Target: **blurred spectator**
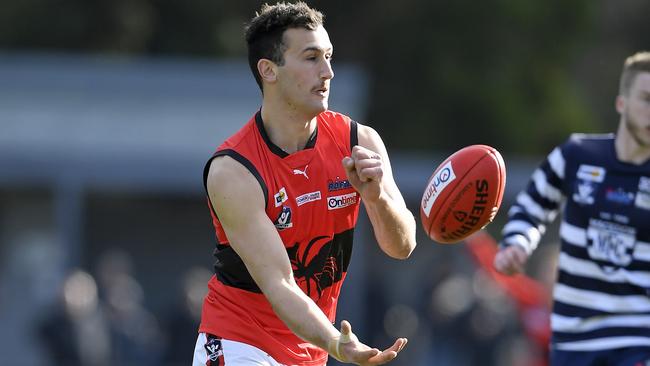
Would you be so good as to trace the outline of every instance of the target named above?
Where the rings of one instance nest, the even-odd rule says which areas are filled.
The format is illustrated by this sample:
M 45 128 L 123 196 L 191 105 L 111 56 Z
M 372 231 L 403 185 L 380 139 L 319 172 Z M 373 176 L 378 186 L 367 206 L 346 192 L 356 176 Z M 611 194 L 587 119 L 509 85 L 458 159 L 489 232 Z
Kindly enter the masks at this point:
M 60 303 L 43 321 L 39 329 L 39 335 L 54 364 L 63 366 L 90 365 L 96 366 L 109 365 L 111 341 L 108 321 L 98 297 L 97 284 L 91 275 L 81 270 L 75 270 L 65 279 L 60 298 Z
M 97 267 L 98 277 L 100 284 L 100 292 L 105 297 L 108 318 L 110 322 L 112 347 L 112 358 L 113 364 L 124 366 L 137 365 L 153 365 L 160 360 L 160 355 L 165 341 L 156 318 L 144 305 L 145 294 L 142 287 L 132 274 L 134 266 L 130 254 L 120 249 L 111 249 L 100 257 Z
M 166 321 L 165 327 L 168 344 L 164 353 L 163 364 L 170 366 L 175 365 L 188 365 L 191 361 L 191 357 L 195 344 L 195 339 L 198 333 L 198 327 L 200 322 L 202 302 L 207 292 L 207 288 L 206 284 L 212 274 L 211 270 L 201 267 L 193 267 L 186 272 L 183 277 L 179 295 L 169 314 L 165 317 Z

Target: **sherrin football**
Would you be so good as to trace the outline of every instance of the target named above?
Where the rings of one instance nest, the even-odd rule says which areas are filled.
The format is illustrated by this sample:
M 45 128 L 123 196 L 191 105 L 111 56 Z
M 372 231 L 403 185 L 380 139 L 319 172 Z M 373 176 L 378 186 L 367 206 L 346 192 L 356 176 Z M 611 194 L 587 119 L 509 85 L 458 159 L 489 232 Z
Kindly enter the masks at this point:
M 434 171 L 427 184 L 423 194 L 420 209 L 421 221 L 425 231 L 431 239 L 439 243 L 455 243 L 460 241 L 489 224 L 494 218 L 501 204 L 505 188 L 506 174 L 503 158 L 495 148 L 485 145 L 470 145 L 456 152 L 449 157 Z

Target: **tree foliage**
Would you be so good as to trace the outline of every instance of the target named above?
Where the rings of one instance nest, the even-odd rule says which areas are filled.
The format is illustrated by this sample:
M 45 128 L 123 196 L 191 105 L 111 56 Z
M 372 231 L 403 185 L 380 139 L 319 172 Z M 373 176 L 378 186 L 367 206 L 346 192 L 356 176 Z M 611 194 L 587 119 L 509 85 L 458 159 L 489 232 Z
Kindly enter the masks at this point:
M 588 104 L 574 74 L 581 63 L 586 44 L 593 43 L 601 3 L 591 0 L 559 1 L 484 0 L 430 1 L 423 0 L 334 2 L 307 1 L 326 14 L 326 24 L 336 48 L 336 60 L 357 62 L 365 68 L 370 84 L 367 116 L 369 123 L 380 131 L 391 147 L 414 150 L 453 150 L 468 144 L 485 143 L 506 151 L 541 154 L 575 131 L 598 131 L 600 117 Z M 261 1 L 189 0 L 99 0 L 90 2 L 79 0 L 0 0 L 0 48 L 15 50 L 45 50 L 156 56 L 163 55 L 217 58 L 246 56 L 242 31 L 245 23 L 260 6 Z M 648 30 L 648 21 L 629 22 L 633 29 Z M 635 18 L 642 19 L 640 10 Z M 635 36 L 642 39 L 642 31 Z

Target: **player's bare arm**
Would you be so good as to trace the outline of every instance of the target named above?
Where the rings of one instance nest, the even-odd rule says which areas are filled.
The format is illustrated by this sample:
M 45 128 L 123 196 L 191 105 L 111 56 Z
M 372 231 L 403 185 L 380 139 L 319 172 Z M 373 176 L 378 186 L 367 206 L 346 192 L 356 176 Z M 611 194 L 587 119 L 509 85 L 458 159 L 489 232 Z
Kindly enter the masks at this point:
M 208 176 L 208 191 L 211 203 L 217 213 L 232 247 L 242 259 L 252 277 L 269 301 L 278 316 L 292 332 L 309 342 L 328 351 L 332 355 L 345 362 L 352 362 L 363 365 L 380 365 L 393 359 L 406 342 L 400 339 L 390 348 L 382 352 L 377 349 L 369 347 L 355 339 L 351 340 L 336 329 L 320 309 L 299 287 L 295 282 L 286 250 L 273 224 L 266 215 L 264 196 L 262 190 L 254 176 L 239 163 L 229 157 L 225 156 L 213 159 Z
M 375 235 L 381 249 L 391 257 L 401 259 L 407 258 L 412 252 L 416 245 L 415 232 L 416 226 L 414 217 L 408 209 L 402 196 L 393 178 L 390 162 L 385 146 L 378 133 L 373 128 L 358 124 L 358 135 L 359 145 L 354 147 L 350 157 L 343 160 L 350 182 L 360 193 L 372 224 Z

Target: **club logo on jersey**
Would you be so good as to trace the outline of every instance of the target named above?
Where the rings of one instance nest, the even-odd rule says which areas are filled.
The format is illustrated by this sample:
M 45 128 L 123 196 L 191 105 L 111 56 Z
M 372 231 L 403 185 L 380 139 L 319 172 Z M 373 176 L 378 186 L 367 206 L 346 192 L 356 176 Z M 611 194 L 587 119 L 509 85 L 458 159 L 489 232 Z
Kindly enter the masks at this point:
M 342 195 L 328 197 L 328 210 L 333 210 L 342 208 L 347 207 L 353 205 L 357 203 L 357 195 L 356 191 L 351 193 Z
M 332 237 L 324 236 L 319 236 L 303 243 L 296 243 L 292 246 L 287 248 L 287 252 L 296 282 L 303 291 L 316 302 L 323 296 L 332 296 L 327 294 L 323 294 L 325 290 L 342 279 L 344 274 L 347 269 L 352 249 L 352 241 L 353 229 L 342 233 L 336 234 Z
M 282 230 L 290 228 L 294 225 L 291 221 L 292 216 L 290 207 L 286 206 L 283 206 L 281 211 L 277 219 L 276 219 L 274 223 L 275 227 L 279 230 Z
M 593 195 L 597 185 L 588 181 L 583 182 L 578 182 L 576 185 L 576 190 L 572 197 L 575 202 L 581 204 L 590 205 L 594 203 L 594 199 Z
M 342 180 L 338 177 L 337 176 L 335 180 L 328 180 L 328 191 L 330 192 L 344 189 L 351 188 L 352 187 L 349 181 L 347 180 Z
M 451 162 L 448 162 L 433 176 L 428 185 L 423 196 L 421 204 L 423 210 L 428 218 L 432 207 L 440 192 L 456 178 Z
M 293 169 L 293 174 L 296 175 L 303 175 L 306 179 L 310 179 L 309 178 L 307 174 L 308 163 L 303 170 L 295 169 Z
M 309 202 L 315 201 L 321 199 L 321 192 L 319 191 L 314 191 L 316 192 L 312 192 L 301 195 L 296 198 L 296 202 L 298 206 L 300 206 Z
M 646 177 L 641 177 L 639 183 L 638 187 L 638 191 L 635 200 L 635 206 L 643 209 L 650 210 L 650 178 Z
M 622 188 L 613 189 L 612 187 L 606 189 L 605 196 L 606 199 L 613 202 L 625 205 L 629 205 L 634 201 L 635 197 L 634 193 L 624 191 Z
M 636 229 L 632 227 L 597 219 L 590 219 L 587 231 L 588 247 L 588 252 L 591 258 L 598 263 L 607 272 L 629 265 L 632 260 L 632 256 L 636 242 Z
M 217 362 L 218 358 L 222 356 L 223 356 L 223 350 L 220 339 L 214 338 L 209 338 L 207 343 L 204 346 L 206 350 L 209 359 L 213 362 Z
M 274 195 L 274 199 L 275 207 L 278 207 L 282 205 L 282 203 L 286 202 L 288 200 L 288 196 L 284 187 L 282 187 L 279 191 L 279 192 Z
M 581 164 L 577 172 L 577 178 L 578 178 L 584 181 L 588 181 L 592 182 L 601 183 L 604 181 L 606 172 L 605 168 L 585 164 Z

